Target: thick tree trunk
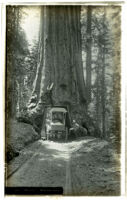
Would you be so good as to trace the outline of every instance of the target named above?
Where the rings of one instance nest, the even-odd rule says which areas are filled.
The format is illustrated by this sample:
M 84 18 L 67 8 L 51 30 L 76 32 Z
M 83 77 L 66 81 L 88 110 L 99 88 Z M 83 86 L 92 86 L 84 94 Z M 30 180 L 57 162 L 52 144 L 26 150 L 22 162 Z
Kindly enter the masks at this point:
M 99 92 L 100 82 L 100 62 L 99 64 L 100 56 L 100 51 L 99 49 L 98 58 L 98 64 L 96 68 L 96 77 L 97 75 L 96 82 L 96 122 L 98 128 L 99 126 L 101 118 L 100 120 L 100 113 L 99 115 L 100 111 L 100 96 Z
M 105 49 L 103 46 L 102 51 L 102 64 L 103 62 L 102 71 L 102 89 L 101 93 L 102 105 L 102 127 L 103 137 L 106 138 L 106 131 L 105 122 L 106 124 L 105 119 L 105 113 L 106 115 L 105 106 L 105 97 L 106 99 L 105 95 L 106 91 L 105 82 Z
M 44 105 L 51 105 L 49 104 L 58 105 L 64 105 L 68 106 L 71 112 L 73 113 L 77 110 L 80 114 L 85 112 L 85 108 L 86 104 L 84 77 L 83 72 L 81 50 L 82 52 L 81 43 L 80 18 L 80 6 L 43 6 L 41 12 L 41 24 L 40 41 L 40 45 L 39 49 L 40 51 L 37 70 L 36 77 L 34 83 L 34 87 L 33 91 L 28 107 L 31 111 L 39 112 L 43 110 Z M 47 87 L 53 83 L 54 85 L 52 91 L 53 92 L 48 94 Z
M 105 45 L 105 41 L 104 44 L 102 47 L 102 95 L 101 93 L 102 101 L 102 127 L 103 137 L 106 138 L 106 123 L 105 118 L 106 112 L 105 108 L 106 110 L 105 103 L 106 93 L 105 78 L 105 66 L 106 68 L 105 63 L 105 52 L 106 54 L 105 49 L 106 49 Z M 106 15 L 105 17 L 106 13 L 105 9 L 104 7 L 104 11 L 103 24 L 103 30 L 106 30 L 104 29 L 105 27 L 105 23 Z
M 90 103 L 91 101 L 91 45 L 92 41 L 91 34 L 91 22 L 92 14 L 92 10 L 91 6 L 88 6 L 87 15 L 87 50 L 86 65 L 86 80 L 87 96 L 87 102 Z

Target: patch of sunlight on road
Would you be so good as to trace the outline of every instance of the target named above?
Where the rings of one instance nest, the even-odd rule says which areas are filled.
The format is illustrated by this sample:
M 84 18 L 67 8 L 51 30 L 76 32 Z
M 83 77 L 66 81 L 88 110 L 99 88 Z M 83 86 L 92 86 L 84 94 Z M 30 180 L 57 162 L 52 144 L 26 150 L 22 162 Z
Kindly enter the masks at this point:
M 82 137 L 75 141 L 72 141 L 64 143 L 63 142 L 47 141 L 40 140 L 38 141 L 41 148 L 42 145 L 43 153 L 44 153 L 48 160 L 52 160 L 53 157 L 54 159 L 55 160 L 63 159 L 61 160 L 68 162 L 70 159 L 72 153 L 77 153 L 81 151 L 85 152 L 90 152 L 91 150 L 93 151 L 92 145 L 94 141 L 96 141 L 96 138 L 92 138 Z M 43 161 L 43 157 L 45 155 L 40 155 L 42 158 L 39 159 L 42 161 Z M 51 153 L 49 157 L 48 157 L 49 153 L 48 152 L 50 149 Z M 43 149 L 44 146 L 45 149 Z M 51 156 L 52 156 L 51 159 L 50 156 Z M 92 144 L 91 143 L 92 141 Z
M 95 138 L 90 139 L 86 139 L 84 138 L 76 141 L 72 141 L 67 143 L 62 143 L 51 141 L 44 141 L 40 140 L 39 142 L 48 149 L 56 150 L 62 153 L 68 153 L 66 152 L 70 153 L 74 152 L 81 148 L 84 144 L 86 144 L 91 141 L 95 140 Z M 55 154 L 54 156 L 56 156 Z M 62 154 L 61 155 L 62 157 Z
M 49 149 L 51 149 L 60 151 L 64 152 L 62 151 L 68 151 L 68 150 L 67 146 L 63 143 L 60 143 L 52 141 L 42 141 L 43 146 L 44 145 Z
M 82 139 L 77 141 L 73 141 L 67 144 L 69 149 L 71 149 L 73 151 L 74 149 L 74 151 L 82 147 L 82 145 L 89 143 L 91 141 L 95 140 L 95 138 L 93 139 L 94 138 L 90 139 L 83 139 L 85 138 Z
M 60 159 L 59 158 L 64 160 L 67 161 L 70 159 L 70 154 L 68 153 L 64 153 L 66 152 L 62 153 L 60 155 L 60 153 L 56 155 L 54 155 L 52 156 L 56 159 Z
M 120 171 L 121 168 L 116 166 L 114 167 L 107 168 L 105 167 L 106 168 L 102 167 L 99 168 L 101 172 L 102 171 L 111 173 L 115 173 L 119 171 Z
M 96 149 L 101 150 L 103 147 L 108 145 L 108 142 L 106 141 L 100 141 L 102 142 L 99 141 L 98 143 L 96 142 L 92 144 L 93 149 L 94 148 L 98 148 Z
M 93 142 L 92 141 L 92 145 L 90 144 L 89 148 L 87 145 L 86 147 L 84 146 L 85 147 L 81 149 L 80 152 L 83 152 L 81 153 L 85 152 L 86 153 L 94 151 L 96 149 L 100 150 L 104 147 L 108 145 L 108 142 L 106 141 L 102 141 L 100 142 L 99 140 L 98 144 L 97 141 Z

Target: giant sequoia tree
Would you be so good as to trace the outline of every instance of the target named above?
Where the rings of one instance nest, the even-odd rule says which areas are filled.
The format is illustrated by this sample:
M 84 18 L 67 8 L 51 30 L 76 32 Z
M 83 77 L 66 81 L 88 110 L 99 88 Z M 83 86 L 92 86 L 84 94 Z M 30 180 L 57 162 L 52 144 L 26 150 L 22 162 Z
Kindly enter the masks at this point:
M 39 50 L 38 63 L 35 81 L 33 91 L 28 106 L 30 113 L 37 114 L 35 113 L 43 112 L 44 105 L 67 105 L 71 113 L 72 118 L 81 119 L 85 112 L 86 103 L 85 92 L 85 85 L 83 72 L 82 61 L 81 35 L 80 24 L 80 6 L 43 6 L 41 10 L 41 17 Z M 49 86 L 53 83 L 54 84 L 52 92 L 48 93 Z
M 45 106 L 51 105 L 67 106 L 70 112 L 72 119 L 76 119 L 79 123 L 86 124 L 89 128 L 90 135 L 100 135 L 104 137 L 114 134 L 119 138 L 120 126 L 120 51 L 120 7 L 97 7 L 91 6 L 83 7 L 80 13 L 80 6 L 42 6 L 41 9 L 40 32 L 37 41 L 32 44 L 32 48 L 29 52 L 28 42 L 21 23 L 24 15 L 23 8 L 15 6 L 9 6 L 7 10 L 7 94 L 7 104 L 6 102 L 7 115 L 34 124 L 41 129 L 42 122 Z M 85 74 L 86 87 L 84 81 L 84 76 Z M 27 109 L 25 107 L 28 102 Z M 102 133 L 98 133 L 100 129 Z

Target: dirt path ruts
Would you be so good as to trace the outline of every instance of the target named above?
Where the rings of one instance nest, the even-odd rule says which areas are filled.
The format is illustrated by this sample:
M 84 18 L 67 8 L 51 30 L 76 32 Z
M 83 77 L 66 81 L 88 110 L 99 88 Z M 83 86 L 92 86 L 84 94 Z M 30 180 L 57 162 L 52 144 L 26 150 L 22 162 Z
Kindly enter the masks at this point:
M 116 189 L 114 188 L 117 181 L 116 174 L 112 177 L 112 172 L 109 173 L 112 169 L 114 167 L 109 161 L 104 159 L 108 159 L 107 147 L 107 142 L 103 141 L 93 138 L 86 138 L 67 143 L 60 143 L 48 141 L 44 141 L 40 140 L 34 143 L 22 151 L 22 153 L 25 157 L 29 156 L 29 157 L 18 170 L 7 179 L 6 186 L 33 187 L 62 187 L 65 195 L 81 195 L 85 194 L 88 195 L 97 192 L 95 191 L 107 192 L 103 188 L 109 184 L 109 187 L 111 191 L 110 185 L 112 185 L 112 192 L 116 192 L 115 190 L 119 191 L 118 189 L 119 184 L 117 183 Z M 102 149 L 106 149 L 106 151 L 103 152 Z M 17 158 L 15 158 L 20 160 L 20 156 Z M 14 165 L 12 162 L 12 168 Z M 103 160 L 106 164 L 104 165 Z M 114 185 L 112 184 L 115 180 Z M 105 165 L 106 171 L 104 168 Z

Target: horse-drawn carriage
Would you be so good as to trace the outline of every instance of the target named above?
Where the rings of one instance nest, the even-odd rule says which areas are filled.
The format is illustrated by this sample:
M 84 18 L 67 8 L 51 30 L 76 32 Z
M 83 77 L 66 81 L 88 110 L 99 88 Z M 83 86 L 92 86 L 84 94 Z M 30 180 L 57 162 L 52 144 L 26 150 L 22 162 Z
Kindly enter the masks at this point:
M 45 110 L 45 118 L 44 122 L 45 132 L 45 138 L 48 140 L 63 139 L 67 140 L 68 136 L 68 134 L 70 126 L 70 120 L 69 113 L 66 107 L 54 106 L 52 107 L 47 107 Z

